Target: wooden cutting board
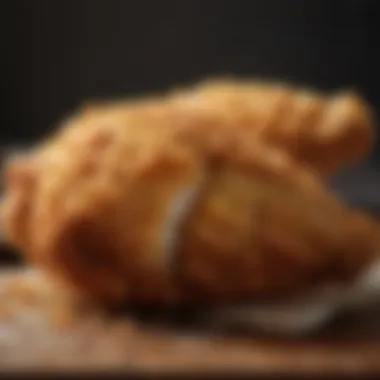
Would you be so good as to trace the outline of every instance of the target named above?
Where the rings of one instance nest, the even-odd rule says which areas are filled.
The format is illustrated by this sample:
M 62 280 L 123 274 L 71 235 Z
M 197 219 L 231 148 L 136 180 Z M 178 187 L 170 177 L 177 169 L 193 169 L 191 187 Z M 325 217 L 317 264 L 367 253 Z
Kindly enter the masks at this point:
M 227 374 L 284 375 L 310 377 L 330 375 L 346 377 L 370 375 L 380 375 L 380 310 L 373 310 L 345 317 L 326 330 L 313 337 L 289 340 L 277 339 L 239 332 L 224 334 L 194 326 L 176 327 L 156 322 L 145 323 L 130 315 L 118 316 L 103 316 L 95 312 L 78 317 L 71 313 L 66 314 L 51 305 L 57 304 L 54 295 L 39 297 L 19 279 L 30 279 L 33 283 L 36 273 L 29 270 L 8 269 L 0 272 L 0 372 L 31 373 L 36 372 L 97 372 L 103 370 L 114 374 L 159 373 L 171 373 L 188 375 L 213 374 Z

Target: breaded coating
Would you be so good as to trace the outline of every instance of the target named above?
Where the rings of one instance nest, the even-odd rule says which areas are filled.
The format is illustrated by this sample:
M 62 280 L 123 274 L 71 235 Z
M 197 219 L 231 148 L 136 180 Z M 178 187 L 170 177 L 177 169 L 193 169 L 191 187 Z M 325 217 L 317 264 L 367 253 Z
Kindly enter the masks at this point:
M 289 143 L 275 144 L 257 134 L 259 125 L 282 140 L 279 123 L 271 121 L 271 127 L 251 122 L 253 117 L 262 120 L 273 108 L 269 99 L 274 93 L 265 89 L 254 95 L 250 86 L 247 96 L 256 98 L 251 103 L 256 115 L 248 114 L 248 107 L 240 101 L 242 119 L 228 104 L 217 112 L 211 112 L 210 104 L 219 92 L 200 87 L 199 96 L 205 95 L 205 111 L 189 106 L 186 93 L 90 107 L 76 114 L 26 157 L 10 164 L 5 174 L 5 190 L 2 212 L 5 231 L 9 241 L 30 261 L 85 296 L 102 302 L 115 303 L 125 300 L 144 303 L 164 303 L 199 302 L 222 304 L 243 300 L 254 300 L 292 295 L 325 282 L 352 282 L 378 257 L 378 226 L 370 218 L 350 210 L 330 193 L 315 168 L 335 167 L 349 158 L 345 151 L 336 162 L 322 149 L 314 160 L 302 159 L 288 146 L 307 129 L 301 120 L 310 120 L 310 114 L 288 119 Z M 343 138 L 352 125 L 366 133 L 366 125 L 352 122 L 353 117 L 332 118 L 334 104 L 318 98 L 327 110 L 321 120 L 331 120 L 331 128 L 336 128 L 336 134 L 326 131 L 328 122 L 312 123 L 313 139 L 300 138 L 303 144 L 313 144 L 315 136 L 320 136 L 321 146 L 329 152 L 341 148 L 336 136 Z M 292 93 L 293 103 L 307 95 Z
M 343 91 L 332 94 L 328 94 L 309 89 L 273 82 L 265 82 L 230 79 L 215 79 L 201 82 L 194 86 L 149 97 L 106 102 L 91 103 L 75 114 L 63 127 L 68 128 L 72 124 L 75 128 L 92 124 L 95 118 L 99 121 L 121 118 L 132 107 L 140 110 L 140 119 L 147 108 L 163 118 L 163 123 L 186 131 L 188 138 L 202 139 L 203 134 L 227 136 L 226 131 L 219 133 L 220 129 L 231 129 L 237 134 L 243 133 L 248 140 L 259 140 L 289 153 L 297 161 L 309 166 L 323 176 L 329 176 L 337 171 L 363 160 L 370 152 L 374 144 L 375 122 L 371 107 L 365 100 L 353 91 Z
M 193 113 L 208 113 L 210 123 L 216 123 L 238 129 L 246 129 L 255 135 L 259 134 L 261 139 L 288 151 L 298 161 L 312 166 L 319 172 L 325 175 L 329 175 L 347 166 L 358 162 L 363 159 L 372 148 L 374 140 L 374 116 L 368 103 L 353 91 L 343 91 L 330 95 L 308 89 L 294 87 L 286 84 L 230 79 L 216 79 L 202 82 L 192 88 L 174 92 L 173 97 L 175 102 L 179 102 L 181 107 L 189 107 Z

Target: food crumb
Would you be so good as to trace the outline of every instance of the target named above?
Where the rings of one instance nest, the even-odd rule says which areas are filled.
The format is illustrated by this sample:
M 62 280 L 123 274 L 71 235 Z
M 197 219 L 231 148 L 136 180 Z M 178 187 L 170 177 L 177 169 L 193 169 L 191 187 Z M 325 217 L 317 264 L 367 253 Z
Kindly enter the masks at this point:
M 136 324 L 131 320 L 124 320 L 119 322 L 115 322 L 110 326 L 111 334 L 112 334 L 116 336 L 129 337 L 135 333 L 137 332 L 138 328 Z
M 70 329 L 74 327 L 76 322 L 77 320 L 78 322 L 78 315 L 75 313 L 76 312 L 68 307 L 67 308 L 61 307 L 63 308 L 53 308 L 50 313 L 50 321 L 54 328 L 56 328 L 61 331 L 65 331 Z
M 10 321 L 14 315 L 10 309 L 5 307 L 2 305 L 0 308 L 0 323 L 5 323 Z
M 41 298 L 41 293 L 39 290 L 30 280 L 21 278 L 15 278 L 11 280 L 6 284 L 6 293 L 11 297 L 17 299 L 26 305 L 33 305 L 37 303 Z

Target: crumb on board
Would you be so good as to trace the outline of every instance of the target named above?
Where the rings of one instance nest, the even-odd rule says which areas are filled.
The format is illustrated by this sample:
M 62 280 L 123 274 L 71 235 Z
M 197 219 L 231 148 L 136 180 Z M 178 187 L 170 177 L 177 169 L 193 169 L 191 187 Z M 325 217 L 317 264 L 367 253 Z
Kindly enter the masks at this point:
M 0 283 L 0 322 L 5 322 L 15 318 L 19 315 L 27 310 L 37 310 L 43 313 L 54 328 L 62 329 L 66 329 L 74 325 L 79 316 L 79 313 L 76 306 L 73 302 L 68 302 L 68 298 L 56 291 L 43 277 L 38 274 L 26 272 L 11 276 Z
M 15 273 L 0 279 L 0 324 L 16 321 L 20 318 L 25 318 L 26 315 L 37 314 L 37 318 L 42 320 L 57 332 L 70 330 L 78 327 L 85 321 L 93 320 L 96 326 L 103 325 L 107 325 L 107 331 L 114 336 L 130 336 L 135 332 L 137 327 L 135 322 L 131 319 L 113 320 L 111 324 L 103 311 L 81 300 L 79 301 L 73 294 L 68 293 L 57 284 L 51 283 L 41 272 L 25 270 L 20 273 Z
M 12 317 L 12 312 L 6 307 L 2 304 L 0 306 L 0 323 L 8 322 Z
M 41 294 L 38 288 L 35 283 L 25 278 L 20 276 L 11 279 L 6 285 L 5 291 L 8 293 L 9 297 L 13 297 L 28 305 L 36 304 L 41 298 Z
M 137 324 L 130 319 L 121 321 L 113 323 L 110 327 L 111 333 L 111 334 L 115 336 L 125 337 L 129 337 L 138 331 L 138 327 Z
M 67 330 L 73 327 L 77 321 L 78 317 L 78 314 L 72 309 L 61 307 L 63 308 L 54 308 L 50 311 L 49 316 L 50 321 L 52 325 L 56 328 L 60 330 Z

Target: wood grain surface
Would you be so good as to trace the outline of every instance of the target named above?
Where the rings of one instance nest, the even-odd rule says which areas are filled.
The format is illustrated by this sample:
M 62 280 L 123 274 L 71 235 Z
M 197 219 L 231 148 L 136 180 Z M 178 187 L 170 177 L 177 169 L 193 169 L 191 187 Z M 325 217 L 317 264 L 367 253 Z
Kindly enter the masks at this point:
M 238 331 L 223 333 L 191 325 L 177 326 L 155 320 L 144 321 L 131 314 L 108 316 L 95 312 L 78 315 L 57 310 L 58 298 L 48 292 L 36 296 L 35 289 L 45 287 L 43 280 L 36 280 L 36 273 L 28 270 L 7 269 L 0 274 L 0 372 L 26 373 L 41 372 L 76 373 L 105 371 L 117 374 L 171 373 L 188 375 L 233 373 L 238 374 L 283 375 L 311 377 L 331 375 L 345 377 L 372 375 L 380 375 L 380 309 L 343 317 L 326 330 L 307 338 L 286 340 L 260 336 L 256 334 Z M 24 287 L 29 283 L 40 284 L 32 291 L 30 287 Z

